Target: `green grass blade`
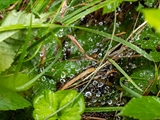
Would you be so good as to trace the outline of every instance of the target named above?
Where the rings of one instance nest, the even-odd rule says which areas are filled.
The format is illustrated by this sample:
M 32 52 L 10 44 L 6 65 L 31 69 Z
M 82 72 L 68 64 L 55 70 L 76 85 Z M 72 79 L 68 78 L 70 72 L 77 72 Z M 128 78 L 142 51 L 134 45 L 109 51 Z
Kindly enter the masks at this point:
M 31 34 L 32 30 L 32 26 L 31 28 L 32 24 L 32 16 L 31 14 L 30 21 L 30 25 L 28 30 L 28 34 L 27 34 L 25 42 L 23 47 L 22 54 L 21 53 L 20 57 L 18 61 L 18 64 L 17 64 L 13 79 L 14 83 L 16 83 L 16 80 L 18 73 L 19 72 L 23 62 L 26 52 L 30 39 Z
M 120 83 L 121 87 L 133 96 L 136 97 L 141 97 L 143 95 L 141 95 L 138 93 L 137 93 L 124 85 L 123 84 L 122 82 L 125 78 L 124 77 L 120 79 Z
M 113 3 L 115 3 L 116 0 L 106 0 L 108 1 L 100 2 L 99 4 L 95 5 L 94 6 L 90 8 L 86 7 L 87 8 L 89 9 L 84 10 L 84 7 L 83 9 L 84 11 L 80 13 L 74 14 L 75 15 L 69 18 L 71 19 L 66 20 L 68 21 L 62 22 L 67 25 L 68 25 L 79 19 L 84 16 L 89 14 L 99 9 L 104 7 Z M 94 3 L 90 3 L 89 6 L 90 6 Z M 96 2 L 94 4 L 97 2 L 98 3 L 98 1 L 94 1 Z
M 91 2 L 91 3 L 86 5 L 81 8 L 80 8 L 77 10 L 66 16 L 61 20 L 59 21 L 63 23 L 67 21 L 67 20 L 70 21 L 70 19 L 81 12 L 94 5 L 100 2 L 100 0 L 98 0 Z M 82 16 L 81 15 L 81 17 L 82 17 Z
M 52 68 L 53 64 L 55 64 L 60 57 L 61 55 L 61 51 L 63 50 L 59 50 L 59 51 L 55 58 L 53 62 L 48 66 L 39 74 L 27 83 L 21 86 L 17 87 L 16 86 L 16 90 L 18 90 L 18 91 L 22 89 L 26 88 L 31 85 L 39 78 L 46 72 Z
M 123 110 L 123 107 L 88 107 L 90 108 L 86 108 L 85 111 L 86 112 L 106 112 L 119 111 Z
M 140 48 L 133 44 L 120 38 L 114 36 L 113 39 L 118 42 L 132 49 L 144 57 L 151 61 L 154 61 L 152 57 L 150 55 Z M 99 35 L 110 39 L 112 38 L 112 35 L 111 35 L 107 33 L 96 30 L 91 29 L 82 27 L 74 26 L 74 28 L 80 29 L 86 31 Z

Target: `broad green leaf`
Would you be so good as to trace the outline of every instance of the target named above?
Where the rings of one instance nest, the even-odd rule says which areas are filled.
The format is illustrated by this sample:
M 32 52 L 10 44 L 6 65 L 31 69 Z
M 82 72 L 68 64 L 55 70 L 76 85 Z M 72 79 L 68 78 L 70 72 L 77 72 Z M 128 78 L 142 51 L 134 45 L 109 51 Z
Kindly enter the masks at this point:
M 152 80 L 154 79 L 155 75 L 155 69 L 154 65 L 148 65 L 144 66 L 142 68 L 138 68 L 133 71 L 133 75 L 132 73 L 130 76 L 135 83 L 143 90 L 143 92 L 141 91 L 139 91 L 136 89 L 134 87 L 131 83 L 127 82 L 124 82 L 124 85 L 128 88 L 132 90 L 137 93 L 142 94 L 144 91 L 147 92 L 157 93 L 158 91 L 157 87 L 153 85 Z M 133 97 L 133 95 L 128 94 L 128 92 L 124 95 L 126 96 Z M 148 89 L 146 88 L 150 86 L 150 88 L 148 88 Z M 148 90 L 146 91 L 145 91 L 146 89 Z
M 142 31 L 141 34 L 136 37 L 134 41 L 135 44 L 139 45 L 144 49 L 152 50 L 150 52 L 150 54 L 154 60 L 155 62 L 159 62 L 160 61 L 160 57 L 157 56 L 159 56 L 159 52 L 156 51 L 157 46 L 160 44 L 160 34 L 156 32 L 154 32 L 154 31 L 150 26 L 146 26 Z
M 29 81 L 33 78 L 33 76 L 25 74 L 18 74 L 17 77 L 16 81 L 13 80 L 13 75 L 9 76 L 0 76 L 0 84 L 14 91 L 17 91 L 16 89 L 16 87 L 17 87 L 21 86 Z M 22 91 L 26 90 L 32 86 L 30 85 L 31 86 L 27 86 L 27 87 L 20 90 L 18 90 L 18 91 Z
M 144 97 L 144 96 L 139 98 L 135 98 L 131 99 L 129 103 L 127 103 L 127 106 L 126 104 L 124 108 L 119 114 L 119 115 L 124 116 L 132 117 L 136 119 L 143 120 L 147 120 L 160 119 L 159 109 L 160 107 L 160 99 L 156 97 L 152 97 L 150 96 Z
M 141 12 L 144 14 L 145 18 L 148 22 L 148 24 L 149 24 L 155 28 L 159 33 L 160 31 L 160 22 L 159 24 L 160 18 L 160 13 L 159 15 L 160 11 L 159 9 L 146 9 Z
M 142 45 L 140 46 L 144 49 L 149 49 L 153 51 L 155 51 L 158 44 L 160 44 L 160 34 L 154 32 L 154 31 L 151 27 L 147 26 L 142 30 L 142 31 L 140 35 L 137 35 L 134 41 L 135 44 Z
M 12 31 L 0 32 L 0 57 L 1 55 L 0 64 L 0 71 L 3 71 L 10 67 L 13 62 L 13 60 L 15 56 L 17 50 L 21 47 L 24 42 L 25 38 L 25 31 L 16 30 Z M 31 15 L 34 17 L 31 18 L 33 19 L 32 22 L 35 23 L 41 23 L 45 21 L 45 19 L 41 18 L 39 19 L 35 18 L 34 15 L 25 13 L 24 11 L 22 12 L 17 12 L 14 10 L 12 11 L 11 11 L 3 22 L 1 26 L 2 27 L 7 26 L 14 25 L 18 24 L 29 25 L 30 21 Z M 43 15 L 39 15 L 42 17 L 46 16 L 45 15 L 44 13 Z
M 133 71 L 133 75 L 132 73 L 130 77 L 133 79 L 133 80 L 143 91 L 149 86 L 150 80 L 154 78 L 155 69 L 154 66 L 149 65 L 151 66 L 146 66 L 142 68 L 139 68 Z M 139 91 L 133 88 L 135 87 L 130 83 L 127 82 L 127 83 L 124 84 L 129 88 L 130 88 L 136 92 L 142 94 L 142 91 Z
M 60 104 L 59 108 L 60 107 L 63 107 L 65 105 L 73 99 L 74 99 L 74 96 L 75 98 L 77 94 L 78 96 L 78 92 L 77 92 L 73 90 L 59 90 L 61 91 L 57 91 L 56 94 L 57 98 L 59 98 Z M 84 99 L 82 95 L 81 95 L 78 100 L 77 100 L 72 104 L 71 104 L 66 108 L 61 111 L 62 113 L 65 112 L 63 113 L 69 112 L 68 109 L 69 111 L 68 107 L 70 107 L 78 110 L 75 110 L 80 114 L 82 114 L 85 108 L 84 103 Z
M 82 95 L 77 98 L 79 99 L 77 99 L 73 102 L 57 113 L 56 113 L 53 115 L 51 115 L 59 109 L 63 107 L 74 99 L 78 94 L 79 93 L 74 90 L 62 90 L 55 92 L 53 92 L 49 90 L 44 90 L 44 92 L 42 93 L 34 99 L 34 103 L 33 101 L 34 107 L 35 108 L 33 114 L 33 115 L 36 120 L 41 120 L 47 118 L 49 119 L 47 120 L 80 120 L 81 118 L 80 114 L 82 114 L 84 112 L 85 108 L 84 99 Z
M 30 102 L 29 102 L 26 100 L 21 96 L 15 92 L 12 91 L 2 86 L 0 86 L 0 97 L 1 95 L 0 104 L 0 110 L 11 110 L 22 109 L 22 108 L 31 106 Z
M 150 54 L 154 60 L 156 62 L 160 62 L 160 52 L 155 51 L 151 51 Z
M 13 50 L 12 51 L 12 47 L 11 49 L 9 45 L 6 44 L 8 43 L 0 42 L 0 57 L 1 55 L 0 62 L 0 71 L 3 71 L 10 67 L 12 62 L 13 62 L 13 61 L 15 54 Z
M 73 103 L 72 103 L 65 108 L 60 111 L 61 116 L 59 116 L 59 120 L 80 120 L 81 118 L 80 113 L 81 115 L 84 111 L 85 107 L 84 103 L 84 99 L 82 95 L 81 95 L 78 100 L 77 100 Z M 67 104 L 68 103 L 73 99 L 75 98 L 78 93 L 76 91 L 70 90 L 59 90 L 61 91 L 57 91 L 56 94 L 59 99 L 60 103 L 60 107 L 59 105 L 60 108 Z M 61 97 L 58 97 L 59 96 Z
M 4 9 L 10 6 L 10 4 L 12 4 L 16 2 L 18 0 L 5 0 L 7 1 L 0 0 L 0 10 Z
M 14 10 L 10 12 L 1 25 L 1 27 L 12 25 L 20 24 L 25 25 L 29 25 L 30 23 L 30 19 L 32 15 L 32 23 L 36 23 L 36 24 L 44 22 L 46 19 L 47 18 L 44 18 L 46 14 L 43 14 L 39 15 L 40 19 L 36 18 L 35 17 L 33 14 L 28 14 L 24 11 L 21 11 L 17 12 Z M 13 35 L 19 31 L 20 30 L 16 30 L 12 31 L 2 32 L 0 34 L 0 41 L 1 43 L 4 39 L 5 40 Z

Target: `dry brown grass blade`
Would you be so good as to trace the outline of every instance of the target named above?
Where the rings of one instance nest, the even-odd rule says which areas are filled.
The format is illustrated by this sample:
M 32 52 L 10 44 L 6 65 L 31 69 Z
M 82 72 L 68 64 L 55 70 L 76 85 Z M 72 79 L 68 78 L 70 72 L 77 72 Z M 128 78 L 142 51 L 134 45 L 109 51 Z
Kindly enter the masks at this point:
M 67 35 L 71 40 L 73 43 L 84 56 L 85 54 L 85 52 L 83 48 L 82 47 L 75 38 L 75 37 L 71 35 Z
M 65 13 L 66 13 L 67 9 L 67 4 L 68 0 L 64 0 L 62 4 L 62 7 L 60 12 L 60 14 L 61 12 L 60 17 L 63 18 Z
M 86 70 L 71 80 L 62 87 L 61 90 L 64 90 L 68 88 L 74 83 L 85 76 L 95 71 L 95 68 L 91 67 L 93 68 L 90 68 Z
M 87 120 L 107 120 L 105 118 L 93 117 L 89 116 L 85 116 L 84 119 Z
M 87 55 L 82 47 L 75 38 L 75 37 L 71 35 L 67 35 L 71 40 L 73 43 L 78 49 L 87 59 L 96 61 L 98 61 L 93 58 Z
M 18 1 L 16 2 L 8 8 L 6 9 L 9 11 L 13 10 L 18 3 Z

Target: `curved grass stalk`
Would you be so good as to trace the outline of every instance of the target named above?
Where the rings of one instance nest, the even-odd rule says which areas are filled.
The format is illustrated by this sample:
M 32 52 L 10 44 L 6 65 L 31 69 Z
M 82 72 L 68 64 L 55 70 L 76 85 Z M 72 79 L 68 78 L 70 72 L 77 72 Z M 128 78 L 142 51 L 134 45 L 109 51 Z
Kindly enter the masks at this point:
M 113 60 L 109 58 L 108 57 L 108 61 L 112 63 L 122 74 L 126 77 L 129 82 L 131 82 L 134 87 L 141 91 L 143 90 L 141 89 L 140 89 L 130 77 L 129 75 L 128 77 L 128 75 L 117 63 Z
M 42 45 L 41 43 L 36 50 L 31 57 L 23 61 L 24 62 L 26 62 L 34 58 L 40 49 Z
M 141 97 L 143 96 L 138 93 L 132 90 L 124 85 L 123 84 L 122 82 L 125 78 L 124 77 L 120 79 L 120 84 L 122 88 L 135 97 Z

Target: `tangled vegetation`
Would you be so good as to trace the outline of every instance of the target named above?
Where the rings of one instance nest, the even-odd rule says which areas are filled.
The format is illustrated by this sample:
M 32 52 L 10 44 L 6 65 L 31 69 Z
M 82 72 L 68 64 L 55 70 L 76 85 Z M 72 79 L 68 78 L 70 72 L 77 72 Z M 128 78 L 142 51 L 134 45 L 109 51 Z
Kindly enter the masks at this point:
M 149 120 L 160 119 L 159 109 L 160 107 L 160 101 L 159 97 L 160 91 L 160 78 L 159 73 L 160 63 L 160 9 L 160 0 L 67 0 L 9 0 L 5 2 L 1 0 L 0 3 L 0 57 L 1 55 L 0 64 L 0 118 L 4 120 L 95 120 L 134 120 L 138 119 L 143 120 Z

